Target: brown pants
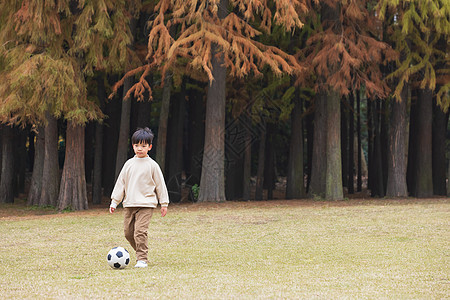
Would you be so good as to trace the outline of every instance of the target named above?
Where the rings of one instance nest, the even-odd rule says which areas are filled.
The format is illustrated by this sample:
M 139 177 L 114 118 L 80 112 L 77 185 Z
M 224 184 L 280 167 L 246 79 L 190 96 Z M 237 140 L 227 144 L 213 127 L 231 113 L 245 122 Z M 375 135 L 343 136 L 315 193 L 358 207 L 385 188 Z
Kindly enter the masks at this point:
M 149 223 L 153 213 L 153 208 L 139 207 L 130 207 L 128 208 L 124 208 L 124 229 L 125 237 L 136 252 L 136 256 L 137 260 L 141 260 L 147 262 L 148 250 L 148 232 Z

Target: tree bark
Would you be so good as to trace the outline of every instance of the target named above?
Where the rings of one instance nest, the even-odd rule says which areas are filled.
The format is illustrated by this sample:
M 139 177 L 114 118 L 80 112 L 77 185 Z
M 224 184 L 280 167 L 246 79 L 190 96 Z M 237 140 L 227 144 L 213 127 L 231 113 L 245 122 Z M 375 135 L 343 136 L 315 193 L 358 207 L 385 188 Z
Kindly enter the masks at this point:
M 183 132 L 184 126 L 185 106 L 184 87 L 181 92 L 174 95 L 171 105 L 171 114 L 170 114 L 167 143 L 167 148 L 166 176 L 167 186 L 171 202 L 180 202 L 182 199 L 182 182 L 183 160 Z
M 273 140 L 275 135 L 274 130 L 275 130 L 274 125 L 269 123 L 266 128 L 267 128 L 265 152 L 266 153 L 265 157 L 265 161 L 264 176 L 263 185 L 267 190 L 267 200 L 273 200 L 273 191 L 275 187 L 276 179 L 275 168 L 276 170 L 275 159 L 275 154 Z
M 25 191 L 26 164 L 27 150 L 26 143 L 27 145 L 27 133 L 26 129 L 16 127 L 13 132 L 14 136 L 14 195 L 18 198 L 20 193 L 24 193 Z
M 431 197 L 433 193 L 432 166 L 432 90 L 428 89 L 420 89 L 418 95 L 419 95 L 418 110 L 418 140 L 417 151 L 418 149 L 417 158 L 417 166 L 415 174 L 415 180 L 417 188 L 415 196 L 421 198 Z
M 368 167 L 368 171 L 367 186 L 368 190 L 372 191 L 373 187 L 373 168 L 374 154 L 373 156 L 374 150 L 373 152 L 374 146 L 374 121 L 373 119 L 374 101 L 368 99 L 367 102 L 367 120 L 368 142 L 368 162 L 367 160 Z
M 252 139 L 250 129 L 252 125 L 252 121 L 250 116 L 246 115 L 243 121 L 246 122 L 245 131 L 245 142 L 243 176 L 243 200 L 247 201 L 251 199 L 251 165 L 252 149 L 251 144 L 252 146 Z
M 401 102 L 395 101 L 391 104 L 392 109 L 391 112 L 389 136 L 388 157 L 388 167 L 387 186 L 386 197 L 407 197 L 408 195 L 406 179 L 407 159 L 406 144 L 407 146 L 407 112 L 408 90 L 407 86 L 405 86 L 401 94 Z
M 203 98 L 203 94 L 199 92 L 197 88 L 188 89 L 188 95 L 189 99 L 188 104 L 188 129 L 187 150 L 188 162 L 185 167 L 186 175 L 186 185 L 189 187 L 200 184 L 202 161 L 202 156 L 204 145 L 204 138 L 205 126 L 204 122 L 205 118 L 205 102 Z M 201 83 L 190 80 L 191 84 L 198 87 Z M 199 200 L 194 198 L 192 193 L 190 193 L 191 201 L 196 201 Z
M 340 119 L 340 97 L 337 92 L 331 91 L 326 105 L 327 123 L 327 134 L 326 157 L 327 168 L 326 175 L 326 183 L 325 198 L 328 200 L 343 200 L 343 193 L 341 161 L 341 152 Z
M 103 122 L 95 122 L 94 153 L 94 164 L 93 168 L 92 191 L 92 200 L 93 204 L 101 204 L 103 194 L 102 183 L 103 171 L 102 173 L 103 153 L 103 140 L 104 128 Z M 104 109 L 104 105 L 106 98 L 106 94 L 104 80 L 105 74 L 101 73 L 96 77 L 97 85 L 97 96 L 99 100 L 99 105 L 102 110 Z
M 372 110 L 373 130 L 373 153 L 371 167 L 372 165 L 371 194 L 372 197 L 384 197 L 385 193 L 383 175 L 382 145 L 381 126 L 381 118 L 380 114 L 381 110 L 381 105 L 380 100 L 376 100 L 374 107 L 377 108 Z
M 95 140 L 94 165 L 93 169 L 92 192 L 92 198 L 93 204 L 100 204 L 102 200 L 103 193 L 102 192 L 102 164 L 103 158 L 102 160 L 103 144 L 103 124 L 99 123 L 95 123 Z
M 170 103 L 172 83 L 172 78 L 171 74 L 166 74 L 163 90 L 161 107 L 160 114 L 158 132 L 156 148 L 156 160 L 160 166 L 165 175 L 166 157 L 168 123 L 170 107 Z
M 112 191 L 115 183 L 115 168 L 117 153 L 118 139 L 120 128 L 121 106 L 121 99 L 116 98 L 105 105 L 105 113 L 109 117 L 104 121 L 105 123 L 103 130 L 103 137 L 102 170 L 102 180 L 103 192 L 105 196 L 110 197 Z
M 382 170 L 381 170 L 383 185 L 383 195 L 387 194 L 386 193 L 387 182 L 388 164 L 388 151 L 384 150 L 389 148 L 389 136 L 388 132 L 389 122 L 389 102 L 385 99 L 380 101 L 381 109 L 380 115 L 381 114 L 380 134 L 381 140 L 381 149 L 384 149 L 381 152 L 382 165 L 381 163 Z
M 2 131 L 2 159 L 0 181 L 0 203 L 14 203 L 14 190 L 13 186 L 14 172 L 14 142 L 13 129 L 9 126 L 3 126 Z
M 207 201 L 214 202 L 221 202 L 226 200 L 225 193 L 224 163 L 225 159 L 224 143 L 225 125 L 226 81 L 226 69 L 223 65 L 224 58 L 223 55 L 219 55 L 219 47 L 213 43 L 212 50 L 212 72 L 214 79 L 210 84 L 207 94 L 207 101 L 205 127 L 205 142 L 202 163 L 202 172 L 201 176 L 199 197 L 198 201 L 203 202 Z M 218 11 L 219 18 L 224 19 L 229 13 L 225 10 L 228 6 L 228 0 L 220 0 L 220 7 L 224 9 Z
M 356 96 L 357 94 L 357 192 L 361 192 L 362 190 L 362 147 L 361 126 L 361 102 L 360 91 L 358 90 Z
M 433 186 L 434 194 L 444 196 L 446 195 L 446 172 L 447 167 L 445 163 L 446 161 L 446 136 L 447 130 L 448 114 L 444 113 L 439 106 L 438 107 L 434 101 L 433 103 L 432 145 L 432 170 Z
M 60 191 L 58 199 L 58 210 L 61 211 L 67 208 L 75 210 L 83 210 L 88 209 L 88 203 L 85 177 L 84 156 L 84 137 L 85 131 L 84 126 L 75 124 L 68 120 L 66 138 L 66 153 L 62 177 Z
M 298 98 L 291 114 L 291 137 L 289 155 L 287 175 L 286 196 L 287 199 L 296 199 L 305 197 L 304 177 L 303 156 L 303 149 L 304 145 L 303 141 L 302 108 L 302 102 Z
M 226 159 L 225 189 L 226 197 L 229 200 L 243 199 L 244 168 L 245 144 L 245 129 L 242 123 L 244 121 L 242 115 L 230 121 L 227 125 L 226 132 L 226 141 L 225 145 Z
M 39 206 L 56 206 L 58 197 L 60 177 L 59 171 L 58 152 L 58 131 L 57 120 L 47 112 L 47 125 L 45 126 L 44 141 L 45 145 L 44 158 L 44 163 L 42 175 L 43 179 Z
M 349 160 L 350 154 L 348 146 L 349 144 L 349 115 L 350 113 L 348 105 L 349 101 L 344 97 L 342 97 L 340 105 L 341 115 L 341 144 L 341 151 L 342 173 L 342 182 L 344 187 L 348 187 L 348 183 L 349 169 L 348 171 L 349 164 Z
M 410 115 L 409 130 L 408 149 L 407 176 L 407 180 L 408 192 L 410 196 L 416 196 L 417 185 L 415 181 L 416 179 L 415 173 L 417 168 L 417 159 L 418 153 L 417 149 L 419 141 L 417 131 L 418 133 L 418 99 L 417 90 L 413 89 L 411 92 L 411 98 Z
M 85 125 L 85 169 L 86 175 L 85 173 L 86 182 L 88 183 L 92 183 L 92 177 L 94 165 L 94 154 L 95 132 L 95 123 L 91 122 Z
M 120 125 L 119 135 L 116 158 L 115 169 L 115 178 L 116 180 L 124 164 L 128 158 L 128 151 L 130 148 L 129 138 L 130 132 L 130 122 L 131 108 L 131 104 L 132 98 L 128 99 L 123 99 L 121 112 Z M 133 83 L 133 78 L 127 78 L 124 83 L 123 92 L 123 98 L 131 87 Z
M 319 92 L 316 97 L 314 119 L 314 134 L 311 172 L 311 179 L 308 193 L 310 197 L 325 197 L 325 188 L 327 168 L 326 158 L 327 150 L 326 152 L 327 142 L 327 103 L 326 96 L 323 92 Z
M 260 135 L 260 139 L 258 155 L 258 162 L 256 179 L 255 200 L 263 200 L 263 186 L 264 180 L 265 158 L 265 153 L 266 137 L 267 133 L 264 125 L 264 131 L 263 129 Z
M 354 154 L 355 154 L 354 149 L 355 136 L 354 129 L 354 94 L 352 90 L 349 97 L 349 107 L 350 105 L 349 114 L 349 120 L 348 143 L 348 183 L 347 181 L 348 194 L 354 194 L 354 166 L 355 159 Z
M 314 129 L 314 114 L 312 113 L 308 113 L 305 118 L 306 140 L 306 151 L 307 155 L 306 160 L 306 171 L 305 173 L 307 177 L 306 186 L 306 192 L 308 196 L 309 194 L 310 187 L 311 181 L 311 176 L 313 151 Z M 305 110 L 309 110 L 311 106 L 311 101 L 308 101 L 305 105 Z
M 39 127 L 35 136 L 36 137 L 35 148 L 35 154 L 34 159 L 32 176 L 29 190 L 28 195 L 27 204 L 36 206 L 40 204 L 40 198 L 42 191 L 43 171 L 45 151 L 45 133 L 43 127 Z
M 450 158 L 448 162 L 447 178 L 447 196 L 450 197 Z

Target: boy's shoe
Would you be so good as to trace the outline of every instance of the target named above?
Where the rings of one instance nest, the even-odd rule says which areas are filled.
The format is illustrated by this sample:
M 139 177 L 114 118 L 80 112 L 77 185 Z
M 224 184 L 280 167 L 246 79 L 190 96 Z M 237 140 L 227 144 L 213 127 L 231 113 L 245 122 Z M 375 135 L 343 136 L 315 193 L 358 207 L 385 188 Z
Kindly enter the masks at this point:
M 138 260 L 135 266 L 137 268 L 145 268 L 147 267 L 147 263 L 144 261 L 139 260 L 139 262 Z

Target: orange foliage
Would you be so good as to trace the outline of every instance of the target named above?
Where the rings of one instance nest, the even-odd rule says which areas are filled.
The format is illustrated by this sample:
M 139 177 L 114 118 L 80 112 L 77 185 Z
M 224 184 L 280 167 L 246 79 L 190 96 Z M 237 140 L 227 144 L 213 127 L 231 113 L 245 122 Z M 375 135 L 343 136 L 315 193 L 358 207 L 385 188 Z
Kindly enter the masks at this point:
M 357 0 L 338 1 L 334 0 L 320 1 L 322 10 L 333 11 L 335 18 L 326 18 L 327 15 L 322 13 L 321 27 L 316 29 L 307 42 L 307 47 L 299 54 L 306 58 L 310 73 L 318 77 L 316 84 L 316 91 L 323 89 L 327 90 L 333 89 L 343 95 L 347 95 L 352 89 L 359 89 L 364 86 L 368 97 L 376 96 L 385 97 L 390 90 L 383 78 L 380 68 L 385 62 L 396 58 L 396 52 L 388 45 L 381 41 L 381 24 L 374 14 L 367 9 L 367 1 Z M 298 83 L 302 82 L 303 78 L 299 78 Z
M 294 57 L 275 47 L 268 46 L 254 39 L 262 33 L 250 24 L 259 16 L 259 27 L 263 30 L 270 31 L 273 22 L 283 26 L 289 31 L 302 26 L 299 16 L 300 12 L 306 12 L 306 6 L 303 0 L 281 0 L 275 1 L 275 12 L 272 16 L 268 0 L 233 0 L 229 1 L 234 10 L 229 12 L 227 7 L 221 7 L 219 0 L 160 0 L 155 9 L 157 16 L 152 23 L 148 41 L 147 64 L 138 70 L 145 73 L 154 68 L 161 70 L 163 75 L 169 70 L 184 68 L 186 72 L 193 72 L 206 74 L 205 80 L 213 81 L 211 60 L 213 55 L 223 55 L 225 65 L 228 69 L 230 75 L 242 78 L 249 74 L 260 75 L 263 67 L 267 65 L 277 74 L 298 74 L 303 68 Z M 134 85 L 129 93 L 139 94 L 149 87 L 142 74 L 140 82 Z M 216 54 L 210 52 L 213 44 L 217 45 L 219 50 Z M 129 76 L 136 74 L 136 69 L 124 75 Z M 123 80 L 116 85 L 115 90 L 122 84 Z

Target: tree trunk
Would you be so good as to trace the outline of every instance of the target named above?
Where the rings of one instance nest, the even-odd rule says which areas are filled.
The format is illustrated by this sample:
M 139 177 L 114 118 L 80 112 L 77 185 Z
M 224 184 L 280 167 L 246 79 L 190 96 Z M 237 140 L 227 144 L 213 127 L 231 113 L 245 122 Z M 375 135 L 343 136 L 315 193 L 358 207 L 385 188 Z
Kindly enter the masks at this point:
M 221 202 L 226 200 L 225 193 L 224 163 L 225 159 L 224 145 L 225 137 L 225 115 L 226 93 L 226 69 L 223 65 L 224 58 L 222 54 L 218 57 L 215 55 L 220 51 L 217 45 L 213 44 L 212 49 L 212 72 L 214 79 L 210 84 L 207 94 L 205 129 L 205 142 L 202 163 L 202 171 L 200 184 L 199 201 L 202 202 L 208 201 L 215 202 Z M 229 12 L 225 10 L 228 6 L 228 0 L 220 0 L 220 7 L 224 9 L 219 10 L 218 14 L 221 19 L 225 18 Z
M 93 169 L 92 192 L 92 198 L 93 204 L 100 204 L 102 200 L 103 193 L 102 192 L 102 163 L 103 141 L 103 124 L 99 123 L 95 123 L 95 140 L 94 165 Z
M 326 183 L 325 198 L 328 200 L 343 200 L 343 192 L 341 162 L 341 152 L 340 119 L 340 96 L 335 92 L 331 90 L 326 106 L 327 123 L 326 165 L 327 163 L 326 174 Z
M 174 95 L 171 105 L 171 114 L 170 114 L 167 143 L 166 168 L 166 178 L 169 195 L 171 202 L 180 202 L 182 199 L 182 182 L 183 160 L 183 134 L 185 110 L 185 102 L 184 87 L 181 92 Z
M 115 169 L 115 178 L 116 180 L 124 164 L 128 158 L 128 151 L 130 148 L 129 138 L 130 132 L 130 125 L 131 105 L 132 100 L 130 96 L 130 99 L 123 99 L 121 112 L 120 125 L 119 135 L 116 158 Z M 123 92 L 123 98 L 131 87 L 133 83 L 133 78 L 127 78 L 124 83 Z
M 39 127 L 35 136 L 36 137 L 35 148 L 35 155 L 34 159 L 32 176 L 27 201 L 28 205 L 34 205 L 36 206 L 40 204 L 40 198 L 42 191 L 43 172 L 45 149 L 45 135 L 43 127 Z
M 307 155 L 306 160 L 306 171 L 305 173 L 307 177 L 306 186 L 306 192 L 308 196 L 309 194 L 311 180 L 311 176 L 313 151 L 314 129 L 314 114 L 312 113 L 308 113 L 305 118 L 306 140 L 306 151 Z M 311 106 L 311 101 L 307 101 L 307 103 L 305 103 L 305 110 L 309 110 Z
M 94 152 L 94 164 L 93 168 L 92 191 L 92 200 L 93 204 L 101 204 L 103 194 L 102 183 L 103 171 L 102 173 L 103 153 L 103 141 L 104 127 L 103 123 L 97 122 L 95 123 Z M 97 85 L 97 94 L 99 101 L 99 105 L 102 110 L 104 109 L 104 105 L 106 98 L 106 94 L 104 80 L 105 74 L 101 73 L 96 77 Z
M 446 196 L 446 173 L 447 169 L 446 160 L 446 144 L 447 124 L 449 115 L 443 112 L 439 106 L 438 107 L 434 101 L 433 105 L 433 109 L 432 150 L 432 167 L 433 189 L 435 195 L 439 195 Z
M 58 210 L 62 211 L 67 208 L 75 210 L 83 210 L 88 209 L 88 203 L 86 186 L 84 164 L 84 137 L 85 131 L 84 126 L 78 125 L 68 120 L 66 138 L 66 153 L 62 177 L 60 191 L 58 199 Z
M 47 112 L 47 125 L 45 126 L 44 141 L 45 145 L 44 158 L 44 163 L 42 175 L 43 178 L 39 206 L 56 206 L 58 197 L 60 176 L 59 172 L 58 151 L 58 131 L 57 120 Z
M 421 198 L 431 197 L 433 193 L 432 166 L 432 90 L 428 89 L 419 90 L 418 109 L 418 143 L 417 147 L 418 151 L 417 156 L 417 166 L 415 174 L 415 180 L 417 188 L 415 196 Z
M 257 170 L 256 181 L 255 200 L 263 200 L 264 174 L 265 164 L 265 160 L 266 154 L 265 156 L 266 134 L 267 134 L 265 126 L 260 135 L 261 136 L 259 145 L 258 158 L 258 163 Z
M 352 90 L 349 97 L 349 107 L 350 105 L 349 114 L 349 121 L 348 144 L 348 183 L 347 181 L 348 194 L 354 194 L 354 166 L 355 159 L 354 154 L 355 154 L 354 149 L 355 136 L 354 129 L 354 94 Z
M 247 201 L 251 199 L 251 171 L 252 143 L 252 139 L 250 129 L 252 125 L 252 121 L 250 116 L 246 115 L 243 121 L 246 122 L 245 131 L 245 142 L 243 176 L 243 200 Z
M 9 126 L 3 126 L 2 131 L 2 159 L 0 181 L 0 203 L 14 203 L 14 190 L 13 186 L 14 172 L 14 140 L 13 131 L 14 129 Z
M 310 197 L 325 197 L 325 188 L 327 168 L 326 158 L 327 136 L 327 103 L 326 96 L 323 92 L 319 92 L 316 97 L 314 119 L 314 134 L 313 147 L 311 171 L 311 179 L 308 193 Z
M 361 192 L 362 190 L 362 147 L 361 126 L 361 101 L 360 92 L 358 89 L 357 94 L 357 192 Z
M 86 175 L 85 173 L 86 182 L 88 183 L 92 183 L 92 176 L 94 164 L 94 155 L 95 123 L 91 122 L 85 126 L 85 169 Z
M 0 124 L 0 181 L 1 179 L 1 175 L 3 156 L 2 152 L 3 150 L 3 141 L 2 143 L 3 129 L 4 125 Z
M 447 179 L 447 196 L 450 197 L 450 158 L 448 161 Z
M 407 180 L 408 192 L 410 196 L 416 196 L 417 185 L 415 181 L 416 179 L 415 173 L 417 168 L 417 159 L 418 153 L 417 149 L 419 141 L 417 131 L 418 133 L 418 102 L 417 91 L 418 90 L 414 89 L 410 91 L 412 95 L 411 99 L 410 114 L 409 132 L 408 147 L 407 176 Z
M 368 99 L 367 102 L 367 120 L 368 142 L 368 170 L 367 187 L 371 192 L 373 188 L 373 183 L 372 185 L 373 179 L 373 166 L 374 156 L 373 157 L 374 150 L 373 152 L 374 146 L 374 127 L 373 122 L 374 124 L 373 115 L 374 105 L 374 101 Z
M 372 176 L 371 183 L 372 181 L 371 196 L 373 197 L 377 196 L 380 197 L 384 197 L 385 193 L 384 188 L 383 170 L 382 149 L 381 122 L 381 114 L 380 116 L 381 108 L 381 104 L 380 100 L 376 100 L 374 107 L 377 108 L 372 110 L 373 130 L 373 142 L 372 171 Z
M 303 144 L 302 108 L 302 103 L 298 97 L 291 115 L 291 136 L 288 167 L 287 174 L 286 197 L 288 199 L 294 199 L 303 198 L 305 195 L 304 178 L 303 155 L 303 149 L 304 143 Z
M 275 187 L 276 180 L 275 167 L 276 169 L 275 161 L 274 157 L 275 157 L 274 147 L 273 143 L 275 132 L 274 134 L 274 129 L 275 129 L 273 124 L 268 124 L 267 129 L 266 139 L 265 154 L 266 152 L 265 159 L 264 178 L 263 185 L 267 190 L 267 200 L 273 200 L 273 191 Z
M 170 103 L 172 83 L 172 78 L 171 74 L 166 74 L 163 90 L 161 107 L 159 119 L 159 123 L 157 140 L 156 149 L 156 160 L 160 166 L 164 174 L 165 174 L 166 159 L 167 139 L 168 123 L 170 107 Z
M 243 197 L 244 170 L 245 142 L 245 128 L 242 123 L 245 122 L 241 116 L 233 119 L 226 125 L 226 141 L 225 145 L 226 161 L 225 191 L 227 200 L 231 200 L 242 199 Z
M 25 181 L 27 149 L 26 145 L 27 143 L 27 131 L 19 128 L 15 128 L 13 133 L 15 137 L 14 140 L 14 195 L 19 198 L 19 194 L 25 192 Z
M 381 109 L 380 115 L 381 114 L 380 134 L 381 140 L 381 149 L 384 149 L 381 152 L 382 165 L 381 163 L 382 170 L 381 170 L 383 186 L 383 195 L 386 195 L 387 178 L 388 169 L 387 171 L 388 162 L 388 151 L 384 150 L 389 148 L 389 136 L 388 132 L 389 128 L 389 104 L 387 100 L 380 101 Z
M 349 143 L 349 114 L 350 112 L 347 104 L 350 102 L 343 96 L 340 104 L 341 116 L 341 152 L 342 174 L 342 182 L 344 187 L 348 187 L 348 172 L 350 152 L 348 147 Z
M 407 111 L 408 89 L 405 85 L 401 94 L 401 102 L 395 101 L 392 104 L 389 135 L 388 158 L 388 167 L 387 186 L 386 197 L 407 197 L 408 195 L 406 179 L 407 157 L 406 153 L 407 137 Z
M 115 168 L 117 154 L 118 138 L 120 129 L 121 107 L 121 99 L 116 98 L 105 105 L 105 114 L 109 117 L 105 120 L 105 124 L 103 127 L 103 137 L 102 170 L 102 180 L 103 192 L 105 196 L 110 197 L 112 191 L 115 183 Z
M 189 187 L 200 184 L 202 161 L 202 156 L 204 145 L 204 138 L 205 126 L 204 122 L 205 118 L 205 102 L 203 99 L 203 94 L 199 92 L 196 88 L 188 89 L 188 95 L 189 99 L 188 104 L 188 129 L 187 150 L 188 162 L 185 167 L 186 175 L 186 185 Z M 201 83 L 190 80 L 191 84 L 195 87 Z M 193 194 L 190 192 L 191 201 L 196 201 Z

